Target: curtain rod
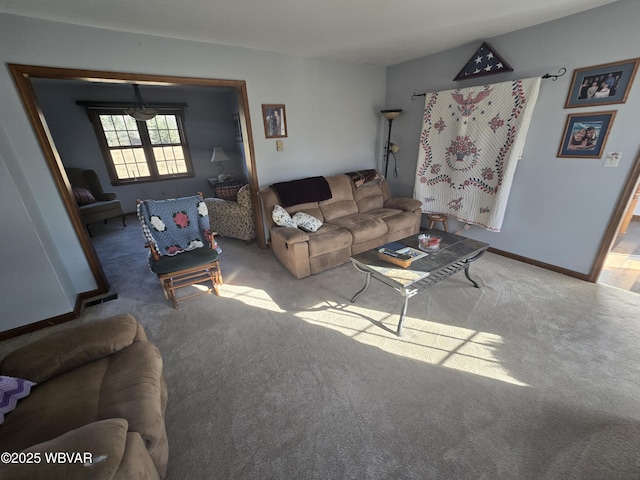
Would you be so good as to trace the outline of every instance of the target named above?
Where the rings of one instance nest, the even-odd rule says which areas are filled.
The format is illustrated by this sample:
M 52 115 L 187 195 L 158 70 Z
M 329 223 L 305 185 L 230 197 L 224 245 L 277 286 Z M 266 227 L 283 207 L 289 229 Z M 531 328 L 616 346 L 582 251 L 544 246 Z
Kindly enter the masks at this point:
M 558 74 L 551 74 L 547 73 L 540 78 L 544 79 L 548 79 L 551 78 L 553 82 L 554 81 L 555 81 L 560 77 L 566 74 L 567 69 L 563 67 L 561 69 L 560 67 Z M 412 102 L 417 97 L 422 97 L 426 96 L 427 93 L 422 93 L 416 94 L 414 93 L 411 97 Z

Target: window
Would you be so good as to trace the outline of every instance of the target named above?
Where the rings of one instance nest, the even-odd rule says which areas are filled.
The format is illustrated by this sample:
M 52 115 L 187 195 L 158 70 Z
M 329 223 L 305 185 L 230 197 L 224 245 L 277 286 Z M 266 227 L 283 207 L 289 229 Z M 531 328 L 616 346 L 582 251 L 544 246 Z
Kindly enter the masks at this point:
M 151 120 L 139 121 L 123 113 L 122 108 L 114 108 L 88 107 L 88 112 L 94 126 L 113 185 L 143 181 L 151 181 L 169 178 L 194 176 L 190 159 L 188 146 L 184 132 L 182 110 L 160 110 L 159 114 Z

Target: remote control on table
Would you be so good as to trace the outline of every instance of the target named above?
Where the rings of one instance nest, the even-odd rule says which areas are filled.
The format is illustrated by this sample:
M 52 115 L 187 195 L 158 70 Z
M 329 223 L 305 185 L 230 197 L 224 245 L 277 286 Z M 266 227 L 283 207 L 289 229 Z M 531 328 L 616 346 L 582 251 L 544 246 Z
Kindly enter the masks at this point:
M 396 258 L 403 260 L 409 260 L 412 258 L 411 255 L 405 254 L 401 254 L 397 252 L 387 248 L 381 248 L 379 251 L 380 253 Z

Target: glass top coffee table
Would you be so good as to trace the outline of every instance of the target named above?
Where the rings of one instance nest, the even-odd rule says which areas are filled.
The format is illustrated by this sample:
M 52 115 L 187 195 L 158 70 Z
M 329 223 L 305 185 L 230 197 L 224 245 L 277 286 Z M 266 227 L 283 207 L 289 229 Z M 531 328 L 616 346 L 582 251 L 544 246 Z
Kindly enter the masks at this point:
M 450 233 L 438 230 L 426 230 L 420 232 L 429 235 L 436 235 L 442 238 L 439 249 L 435 251 L 429 251 L 427 256 L 413 260 L 406 269 L 378 258 L 378 247 L 352 256 L 350 259 L 355 268 L 366 275 L 365 284 L 352 298 L 350 302 L 355 302 L 367 289 L 372 277 L 397 290 L 403 296 L 403 302 L 397 329 L 397 335 L 401 337 L 403 322 L 406 314 L 408 299 L 422 289 L 433 285 L 458 272 L 464 270 L 467 279 L 472 283 L 474 287 L 479 288 L 478 283 L 470 277 L 469 268 L 471 263 L 481 257 L 488 248 L 489 244 Z M 392 243 L 399 244 L 418 249 L 418 234 Z

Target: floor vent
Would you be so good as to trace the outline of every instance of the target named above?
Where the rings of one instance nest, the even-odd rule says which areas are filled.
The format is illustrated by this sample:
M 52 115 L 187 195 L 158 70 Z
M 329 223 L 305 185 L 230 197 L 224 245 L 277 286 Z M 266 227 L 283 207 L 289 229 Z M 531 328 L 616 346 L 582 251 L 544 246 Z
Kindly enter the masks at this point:
M 84 304 L 85 308 L 109 301 L 114 300 L 118 298 L 118 294 L 116 293 L 112 293 L 108 294 L 103 297 L 90 300 L 86 301 Z

